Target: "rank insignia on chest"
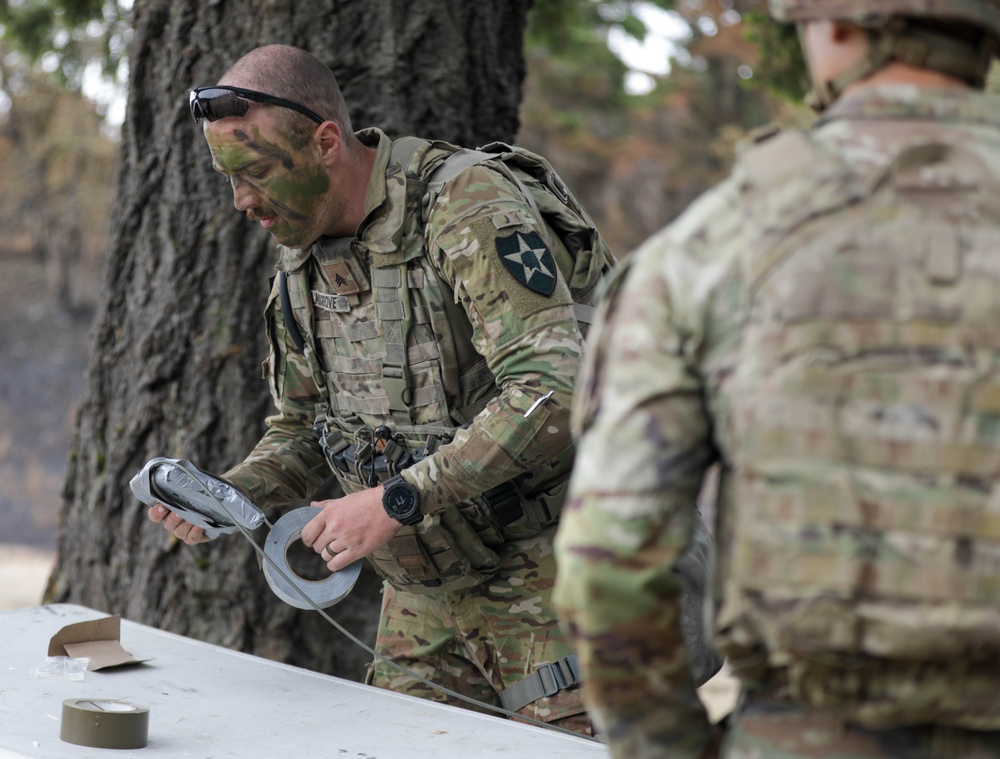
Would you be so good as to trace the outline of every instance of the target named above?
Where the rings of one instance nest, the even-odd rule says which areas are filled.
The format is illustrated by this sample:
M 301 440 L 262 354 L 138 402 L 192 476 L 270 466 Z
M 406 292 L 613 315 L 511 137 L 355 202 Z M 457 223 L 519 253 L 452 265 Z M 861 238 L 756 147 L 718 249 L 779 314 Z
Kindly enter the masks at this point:
M 501 261 L 512 276 L 519 282 L 533 291 L 548 297 L 554 292 L 557 280 L 557 268 L 553 257 L 545 243 L 537 232 L 514 232 L 511 236 L 495 238 L 495 245 Z
M 323 269 L 333 288 L 339 295 L 352 295 L 360 292 L 362 288 L 359 285 L 351 269 L 346 261 L 342 260 L 333 262 L 323 262 Z

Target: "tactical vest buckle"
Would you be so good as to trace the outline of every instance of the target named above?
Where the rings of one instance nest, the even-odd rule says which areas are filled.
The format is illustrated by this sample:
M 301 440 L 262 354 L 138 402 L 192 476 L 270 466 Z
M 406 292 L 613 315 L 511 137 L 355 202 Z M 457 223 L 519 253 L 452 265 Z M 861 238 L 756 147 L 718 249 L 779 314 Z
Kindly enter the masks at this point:
M 409 408 L 412 401 L 412 391 L 410 387 L 409 374 L 405 367 L 387 365 L 383 366 L 383 386 L 388 398 L 390 411 L 396 411 L 409 412 Z
M 508 481 L 482 492 L 481 498 L 489 508 L 498 524 L 505 526 L 524 516 L 521 496 L 512 482 Z
M 578 660 L 574 657 L 567 657 L 551 663 L 546 663 L 539 666 L 536 671 L 542 686 L 544 697 L 550 697 L 561 691 L 577 685 L 581 682 L 578 665 Z
M 530 675 L 500 693 L 501 704 L 509 711 L 516 712 L 539 699 L 551 697 L 562 691 L 579 685 L 582 681 L 577 654 L 572 654 L 554 662 L 542 664 Z

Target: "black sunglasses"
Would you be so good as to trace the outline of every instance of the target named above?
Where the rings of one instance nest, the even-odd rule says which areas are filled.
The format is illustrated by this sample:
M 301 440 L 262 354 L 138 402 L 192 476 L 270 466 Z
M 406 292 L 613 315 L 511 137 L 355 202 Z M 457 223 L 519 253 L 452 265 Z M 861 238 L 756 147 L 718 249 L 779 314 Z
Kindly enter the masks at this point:
M 189 91 L 189 105 L 192 116 L 197 124 L 204 118 L 211 122 L 227 117 L 244 116 L 249 110 L 248 100 L 288 108 L 298 112 L 321 124 L 327 121 L 304 106 L 289 100 L 251 90 L 232 86 L 219 85 L 196 88 Z

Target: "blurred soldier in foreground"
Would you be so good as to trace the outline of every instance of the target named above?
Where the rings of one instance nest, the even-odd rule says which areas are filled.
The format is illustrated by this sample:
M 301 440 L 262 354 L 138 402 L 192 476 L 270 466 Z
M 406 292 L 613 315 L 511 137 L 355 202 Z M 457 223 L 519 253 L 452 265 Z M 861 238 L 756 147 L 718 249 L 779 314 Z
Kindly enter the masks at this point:
M 594 332 L 574 416 L 581 444 L 557 543 L 557 604 L 585 670 L 585 694 L 598 728 L 607 732 L 617 758 L 948 757 L 1000 757 L 1000 305 L 1000 101 L 980 93 L 1000 35 L 1000 2 L 990 0 L 770 0 L 774 17 L 798 24 L 822 116 L 812 133 L 791 132 L 762 141 L 743 155 L 732 176 L 636 252 L 611 291 Z M 702 475 L 716 460 L 723 466 L 717 521 L 715 640 L 743 685 L 744 698 L 727 731 L 711 726 L 695 693 L 679 623 L 679 586 L 671 570 L 689 540 Z

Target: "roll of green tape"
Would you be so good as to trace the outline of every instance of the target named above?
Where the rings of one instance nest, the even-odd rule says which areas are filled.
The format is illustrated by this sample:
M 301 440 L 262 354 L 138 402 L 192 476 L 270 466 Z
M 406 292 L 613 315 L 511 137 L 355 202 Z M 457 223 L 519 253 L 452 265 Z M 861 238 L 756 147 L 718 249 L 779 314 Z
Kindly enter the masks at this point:
M 147 708 L 119 700 L 76 698 L 63 701 L 60 739 L 65 742 L 93 748 L 133 749 L 146 747 L 148 739 L 149 712 Z

